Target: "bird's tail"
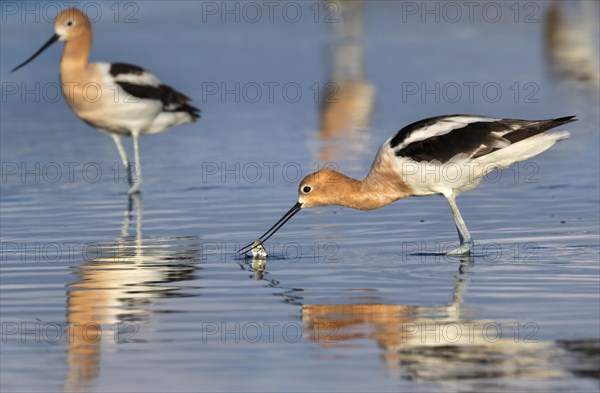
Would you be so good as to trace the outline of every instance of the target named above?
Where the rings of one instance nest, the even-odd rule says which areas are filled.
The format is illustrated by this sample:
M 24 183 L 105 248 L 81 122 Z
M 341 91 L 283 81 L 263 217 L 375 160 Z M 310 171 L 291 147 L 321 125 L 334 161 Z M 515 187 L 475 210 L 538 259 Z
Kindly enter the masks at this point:
M 503 138 L 508 140 L 513 144 L 524 140 L 564 124 L 570 123 L 576 121 L 575 116 L 568 116 L 554 119 L 533 121 L 511 120 L 505 121 L 508 123 L 515 123 L 515 125 L 520 126 L 516 131 L 503 135 Z
M 196 122 L 201 116 L 200 117 L 201 110 L 189 104 L 185 103 L 185 104 L 180 105 L 173 111 L 178 112 L 184 112 L 190 116 L 191 120 L 191 122 Z
M 480 157 L 476 161 L 480 172 L 479 175 L 483 176 L 495 169 L 507 167 L 514 163 L 526 160 L 544 152 L 558 142 L 567 139 L 571 133 L 564 131 L 549 133 L 543 131 L 539 131 L 533 135 L 512 143 L 508 146 Z M 573 117 L 548 120 L 549 123 L 542 127 L 546 130 L 574 121 Z

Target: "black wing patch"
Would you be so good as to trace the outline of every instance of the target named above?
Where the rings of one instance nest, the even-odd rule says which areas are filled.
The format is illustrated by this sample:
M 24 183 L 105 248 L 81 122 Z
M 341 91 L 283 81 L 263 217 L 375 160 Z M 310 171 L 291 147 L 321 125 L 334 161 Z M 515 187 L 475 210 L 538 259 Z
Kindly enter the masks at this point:
M 146 71 L 138 66 L 125 63 L 112 63 L 110 69 L 110 74 L 114 77 L 121 74 L 127 74 L 140 75 Z
M 437 161 L 444 163 L 459 154 L 464 154 L 469 157 L 476 158 L 497 150 L 511 143 L 515 143 L 548 130 L 557 126 L 575 121 L 574 115 L 557 119 L 533 121 L 508 119 L 491 122 L 477 122 L 468 124 L 461 128 L 456 129 L 446 134 L 411 143 L 395 153 L 396 156 L 409 158 L 416 161 Z
M 418 121 L 410 124 L 400 129 L 390 142 L 390 147 L 395 148 L 407 139 L 413 132 L 418 130 L 432 125 L 441 121 L 445 118 L 456 117 L 480 117 L 482 116 L 472 115 L 457 114 L 455 115 L 443 115 L 429 118 Z
M 570 123 L 576 121 L 575 116 L 568 116 L 559 118 L 547 120 L 531 121 L 516 120 L 508 119 L 504 121 L 512 125 L 518 125 L 522 126 L 515 131 L 505 135 L 503 137 L 513 143 L 515 143 L 564 124 Z
M 496 122 L 477 122 L 468 124 L 461 128 L 456 129 L 446 134 L 411 143 L 394 154 L 397 156 L 407 157 L 417 161 L 431 161 L 436 160 L 442 163 L 449 161 L 451 158 L 461 153 L 470 156 L 487 145 L 492 146 L 496 145 L 491 131 L 498 131 L 502 130 L 501 126 Z M 489 153 L 492 149 L 491 146 L 488 150 L 484 148 L 481 155 Z
M 193 116 L 196 119 L 200 117 L 200 110 L 197 108 L 189 104 L 190 100 L 187 96 L 166 85 L 153 86 L 147 85 L 141 85 L 133 83 L 116 81 L 116 83 L 127 93 L 133 97 L 144 99 L 151 99 L 160 101 L 163 105 L 163 110 L 169 112 L 186 112 Z

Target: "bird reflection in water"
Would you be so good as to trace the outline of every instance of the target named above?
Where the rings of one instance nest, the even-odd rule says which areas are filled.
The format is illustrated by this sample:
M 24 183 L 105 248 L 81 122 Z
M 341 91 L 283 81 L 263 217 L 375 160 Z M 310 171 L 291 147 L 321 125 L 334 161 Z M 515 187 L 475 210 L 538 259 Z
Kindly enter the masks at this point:
M 194 296 L 187 291 L 192 288 L 171 283 L 195 280 L 196 262 L 199 256 L 199 242 L 197 236 L 179 237 L 142 237 L 142 209 L 140 194 L 131 196 L 121 224 L 120 234 L 114 242 L 98 243 L 88 247 L 84 263 L 75 267 L 76 282 L 68 285 L 67 302 L 67 318 L 69 329 L 68 358 L 68 374 L 64 391 L 80 392 L 89 390 L 91 384 L 99 374 L 102 347 L 139 340 L 139 331 L 157 309 L 157 300 L 164 298 Z M 135 235 L 130 235 L 130 225 L 135 215 Z
M 598 22 L 599 3 L 595 1 L 553 1 L 546 11 L 545 18 L 545 42 L 546 56 L 553 76 L 573 83 L 580 88 L 594 92 L 597 96 L 600 86 L 600 68 L 598 46 Z
M 477 378 L 502 378 L 510 386 L 511 381 L 519 379 L 543 380 L 593 372 L 600 353 L 598 342 L 590 340 L 574 345 L 579 348 L 585 347 L 588 352 L 569 350 L 573 343 L 540 341 L 535 323 L 519 323 L 520 331 L 516 331 L 514 322 L 502 322 L 490 320 L 470 319 L 462 306 L 464 295 L 471 279 L 474 262 L 473 256 L 462 260 L 455 281 L 450 302 L 443 306 L 422 306 L 375 303 L 341 304 L 303 304 L 302 309 L 302 319 L 305 325 L 305 337 L 326 350 L 364 345 L 364 339 L 373 339 L 383 351 L 381 357 L 390 373 L 401 379 L 434 381 L 450 389 L 477 389 Z M 582 362 L 578 366 L 572 363 L 573 358 L 580 358 Z M 371 302 L 378 298 L 370 297 Z
M 318 161 L 324 164 L 336 161 L 348 154 L 355 159 L 358 154 L 370 154 L 367 148 L 369 136 L 367 132 L 370 124 L 375 93 L 374 87 L 366 81 L 365 76 L 363 49 L 361 41 L 363 32 L 363 1 L 336 1 L 329 3 L 330 8 L 335 6 L 337 23 L 331 23 L 333 38 L 330 54 L 331 65 L 329 82 L 324 85 L 320 96 L 321 104 L 319 115 L 319 138 L 322 142 L 317 154 Z
M 262 280 L 264 277 L 264 272 L 266 268 L 266 259 L 264 258 L 257 257 L 253 257 L 251 264 L 251 270 L 254 272 L 256 281 L 257 280 Z

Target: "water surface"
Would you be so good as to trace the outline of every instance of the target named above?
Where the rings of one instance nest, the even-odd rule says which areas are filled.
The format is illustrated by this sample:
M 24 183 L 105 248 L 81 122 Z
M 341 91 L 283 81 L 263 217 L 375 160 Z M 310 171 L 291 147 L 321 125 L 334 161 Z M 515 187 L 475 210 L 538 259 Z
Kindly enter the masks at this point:
M 200 122 L 141 139 L 145 183 L 141 197 L 129 200 L 113 141 L 79 121 L 61 100 L 42 94 L 21 96 L 22 89 L 56 85 L 60 48 L 53 48 L 15 75 L 7 72 L 52 34 L 51 23 L 8 15 L 1 25 L 3 98 L 0 121 L 2 163 L 1 290 L 2 351 L 1 386 L 4 391 L 427 391 L 598 391 L 600 365 L 599 298 L 599 115 L 594 76 L 569 73 L 569 56 L 549 42 L 549 11 L 585 27 L 578 5 L 550 11 L 548 3 L 537 3 L 533 23 L 524 22 L 525 7 L 516 23 L 507 4 L 502 9 L 506 17 L 495 23 L 483 19 L 436 22 L 409 15 L 400 2 L 368 2 L 361 19 L 345 16 L 346 23 L 324 23 L 325 8 L 315 24 L 310 3 L 299 3 L 304 14 L 295 24 L 281 17 L 253 23 L 209 16 L 201 2 L 158 3 L 139 2 L 133 23 L 115 22 L 108 5 L 96 24 L 92 60 L 126 61 L 146 66 L 165 82 L 187 93 L 204 112 Z M 480 187 L 457 200 L 477 244 L 472 258 L 459 259 L 436 255 L 458 243 L 450 211 L 442 197 L 408 199 L 369 213 L 334 207 L 302 211 L 268 242 L 269 260 L 262 271 L 256 263 L 236 257 L 232 251 L 262 233 L 295 202 L 297 181 L 330 160 L 350 176 L 364 176 L 380 143 L 408 122 L 443 113 L 476 113 L 493 116 L 537 119 L 577 114 L 580 120 L 568 126 L 573 136 L 540 156 L 487 177 Z M 493 99 L 479 89 L 455 101 L 449 89 L 471 83 L 499 85 L 503 95 Z M 320 105 L 314 95 L 328 95 L 327 82 L 336 87 L 339 100 Z M 582 33 L 597 51 L 598 25 L 593 24 Z M 408 94 L 409 88 L 424 85 L 440 94 Z M 303 93 L 297 98 L 281 88 L 290 82 Z M 598 15 L 598 7 L 590 1 L 582 14 Z M 264 88 L 258 101 L 249 91 L 257 85 Z M 239 92 L 223 95 L 221 89 L 235 89 Z M 9 83 L 21 90 L 8 94 Z M 276 87 L 270 100 L 268 85 Z

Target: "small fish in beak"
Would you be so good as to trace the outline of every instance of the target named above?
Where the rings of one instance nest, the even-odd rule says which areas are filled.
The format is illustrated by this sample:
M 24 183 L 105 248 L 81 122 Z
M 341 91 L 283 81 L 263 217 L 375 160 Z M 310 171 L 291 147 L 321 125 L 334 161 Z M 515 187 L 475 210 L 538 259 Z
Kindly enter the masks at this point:
M 252 250 L 252 254 L 253 258 L 260 259 L 265 259 L 268 257 L 268 253 L 259 238 L 253 243 Z

